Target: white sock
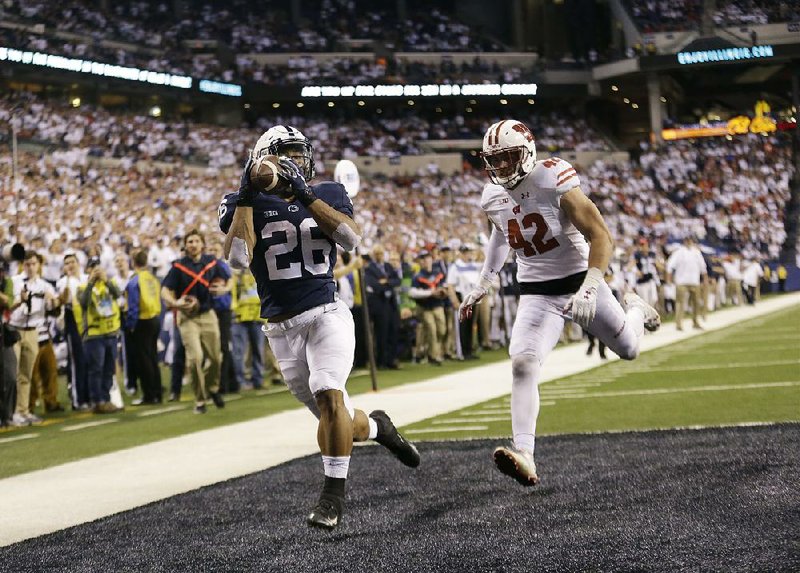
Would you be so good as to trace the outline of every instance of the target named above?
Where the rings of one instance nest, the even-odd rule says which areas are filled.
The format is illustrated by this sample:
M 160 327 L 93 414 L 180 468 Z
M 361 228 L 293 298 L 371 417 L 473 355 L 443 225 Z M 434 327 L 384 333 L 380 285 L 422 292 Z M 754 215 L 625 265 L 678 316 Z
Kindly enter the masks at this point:
M 376 422 L 373 418 L 369 417 L 368 418 L 369 430 L 368 439 L 374 440 L 378 434 L 378 427 Z
M 533 453 L 534 449 L 536 424 L 540 407 L 538 384 L 540 366 L 537 358 L 531 355 L 524 354 L 512 357 L 512 375 L 513 379 L 511 403 L 513 441 L 515 448 Z
M 339 457 L 322 455 L 322 457 L 324 468 L 324 475 L 328 477 L 346 479 L 348 474 L 350 456 L 341 456 Z

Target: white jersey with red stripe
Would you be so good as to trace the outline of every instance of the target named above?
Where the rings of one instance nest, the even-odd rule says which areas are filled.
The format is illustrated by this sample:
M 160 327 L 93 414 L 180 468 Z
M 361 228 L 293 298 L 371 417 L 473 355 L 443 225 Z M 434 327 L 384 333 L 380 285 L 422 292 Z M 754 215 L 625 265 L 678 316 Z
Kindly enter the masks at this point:
M 560 207 L 561 195 L 580 185 L 579 177 L 569 162 L 556 157 L 536 162 L 533 169 L 514 190 L 508 190 L 499 185 L 487 184 L 483 191 L 481 205 L 492 223 L 506 238 L 509 245 L 516 251 L 518 267 L 517 276 L 519 282 L 539 282 L 563 278 L 588 269 L 589 244 Z

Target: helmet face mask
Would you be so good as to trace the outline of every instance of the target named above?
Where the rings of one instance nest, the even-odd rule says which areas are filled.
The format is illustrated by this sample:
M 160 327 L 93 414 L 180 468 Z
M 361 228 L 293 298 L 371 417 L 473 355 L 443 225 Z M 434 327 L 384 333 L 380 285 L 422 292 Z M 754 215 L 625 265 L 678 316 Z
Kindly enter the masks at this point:
M 533 135 L 524 123 L 514 120 L 506 120 L 496 123 L 489 127 L 484 137 L 482 151 L 479 156 L 484 160 L 485 168 L 491 181 L 508 189 L 514 189 L 533 169 L 536 159 L 536 151 Z
M 251 153 L 253 159 L 266 155 L 274 155 L 280 157 L 287 157 L 296 163 L 302 172 L 304 177 L 307 181 L 313 179 L 315 175 L 315 165 L 313 157 L 313 147 L 310 141 L 297 129 L 290 126 L 277 125 L 267 130 L 258 140 Z

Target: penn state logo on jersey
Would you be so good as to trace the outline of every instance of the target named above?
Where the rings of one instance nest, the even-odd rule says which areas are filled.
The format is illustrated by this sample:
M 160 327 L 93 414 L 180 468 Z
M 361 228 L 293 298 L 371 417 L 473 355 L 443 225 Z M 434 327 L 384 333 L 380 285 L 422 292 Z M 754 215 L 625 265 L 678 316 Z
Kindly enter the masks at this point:
M 335 242 L 325 235 L 306 208 L 297 201 L 288 202 L 276 196 L 261 194 L 256 199 L 253 209 L 254 222 L 257 238 L 251 270 L 256 280 L 262 305 L 261 316 L 267 318 L 287 313 L 296 313 L 334 300 L 336 289 L 333 274 L 337 253 Z M 333 182 L 324 182 L 311 187 L 318 198 L 349 217 L 353 217 L 353 205 L 343 186 Z M 239 193 L 233 193 L 226 196 L 220 208 L 220 228 L 225 233 L 230 227 Z

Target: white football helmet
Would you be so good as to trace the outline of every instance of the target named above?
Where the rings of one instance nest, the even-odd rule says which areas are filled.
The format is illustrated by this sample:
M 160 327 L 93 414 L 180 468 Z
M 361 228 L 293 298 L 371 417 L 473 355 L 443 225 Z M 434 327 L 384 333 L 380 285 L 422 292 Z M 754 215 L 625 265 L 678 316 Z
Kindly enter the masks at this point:
M 533 134 L 525 124 L 516 120 L 504 120 L 491 125 L 484 136 L 481 156 L 484 161 L 486 170 L 492 182 L 508 189 L 514 189 L 522 180 L 525 176 L 533 170 L 536 159 L 536 150 Z
M 299 130 L 291 126 L 277 125 L 269 129 L 260 136 L 250 154 L 253 159 L 266 155 L 285 156 L 290 158 L 296 163 L 303 173 L 304 178 L 308 181 L 315 177 L 315 165 L 313 157 L 313 147 L 309 139 Z

